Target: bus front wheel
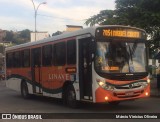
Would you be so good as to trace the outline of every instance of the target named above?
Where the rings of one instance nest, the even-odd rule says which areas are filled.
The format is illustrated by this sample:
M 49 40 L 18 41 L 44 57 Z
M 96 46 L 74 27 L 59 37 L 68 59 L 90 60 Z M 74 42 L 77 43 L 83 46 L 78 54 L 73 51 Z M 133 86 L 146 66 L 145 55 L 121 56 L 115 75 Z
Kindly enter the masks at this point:
M 21 96 L 26 99 L 29 98 L 28 88 L 26 83 L 27 82 L 23 81 L 21 83 Z

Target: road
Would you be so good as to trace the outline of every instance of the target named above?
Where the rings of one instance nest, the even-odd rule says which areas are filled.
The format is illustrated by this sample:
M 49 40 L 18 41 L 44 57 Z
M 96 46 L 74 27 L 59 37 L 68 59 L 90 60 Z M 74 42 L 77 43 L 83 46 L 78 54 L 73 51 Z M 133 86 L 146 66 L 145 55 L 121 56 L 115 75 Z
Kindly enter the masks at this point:
M 4 82 L 0 81 L 0 113 L 160 113 L 160 98 L 158 97 L 153 97 L 142 99 L 141 99 L 134 101 L 129 101 L 123 102 L 117 106 L 115 107 L 112 106 L 112 107 L 107 104 L 100 104 L 82 103 L 80 106 L 80 108 L 76 109 L 69 108 L 65 106 L 64 107 L 61 101 L 61 100 L 54 99 L 52 98 L 40 97 L 34 96 L 27 100 L 22 98 L 20 94 L 20 92 L 14 91 L 10 89 L 6 88 Z M 118 122 L 118 120 L 114 120 L 116 121 Z

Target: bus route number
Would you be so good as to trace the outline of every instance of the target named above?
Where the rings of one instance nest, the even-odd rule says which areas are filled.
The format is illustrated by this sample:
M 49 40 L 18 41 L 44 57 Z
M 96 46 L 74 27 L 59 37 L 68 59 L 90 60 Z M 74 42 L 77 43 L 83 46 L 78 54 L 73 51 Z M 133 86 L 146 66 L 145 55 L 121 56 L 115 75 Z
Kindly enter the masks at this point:
M 140 38 L 140 32 L 136 31 L 126 30 L 118 30 L 104 29 L 103 32 L 103 36 L 110 37 L 125 37 L 136 38 Z

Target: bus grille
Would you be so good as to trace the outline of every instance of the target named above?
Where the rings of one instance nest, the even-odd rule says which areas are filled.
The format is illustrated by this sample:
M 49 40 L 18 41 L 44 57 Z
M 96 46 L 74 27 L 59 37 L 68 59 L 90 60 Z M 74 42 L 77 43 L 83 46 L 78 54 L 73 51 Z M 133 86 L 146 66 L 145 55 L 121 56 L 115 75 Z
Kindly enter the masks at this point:
M 135 73 L 131 74 L 121 73 L 113 74 L 115 73 L 106 74 L 108 73 L 98 73 L 101 77 L 105 77 L 107 79 L 121 81 L 126 81 L 139 80 L 144 78 L 149 74 L 147 73 Z
M 129 85 L 124 85 L 126 86 L 117 86 L 114 88 L 119 89 L 132 89 L 142 87 L 140 85 L 138 86 L 134 86 L 130 87 Z
M 144 92 L 144 90 L 140 90 L 138 91 L 129 92 L 121 93 L 114 93 L 114 96 L 119 98 L 123 98 L 136 97 L 140 95 Z
M 113 79 L 122 81 L 131 80 L 137 80 L 143 78 L 144 78 L 144 76 L 138 75 L 135 75 L 131 76 L 117 76 Z

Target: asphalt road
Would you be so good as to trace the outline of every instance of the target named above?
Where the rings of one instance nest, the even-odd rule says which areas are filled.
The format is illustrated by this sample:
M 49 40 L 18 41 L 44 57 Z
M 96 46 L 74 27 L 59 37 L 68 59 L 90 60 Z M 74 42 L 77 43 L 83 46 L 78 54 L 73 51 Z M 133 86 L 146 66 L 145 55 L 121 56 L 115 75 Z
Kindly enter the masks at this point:
M 5 87 L 5 83 L 2 81 L 0 81 L 0 113 L 72 113 L 100 113 L 126 113 L 160 113 L 160 97 L 153 97 L 142 99 L 141 99 L 134 101 L 129 101 L 123 102 L 117 106 L 116 107 L 110 106 L 107 104 L 97 104 L 85 103 L 81 103 L 80 108 L 76 109 L 69 108 L 63 105 L 61 100 L 59 100 L 51 98 L 35 96 L 33 96 L 29 99 L 23 99 L 20 94 L 20 92 L 14 91 Z M 107 121 L 112 122 L 119 122 L 119 120 L 114 120 L 112 119 Z M 70 119 L 72 120 L 63 120 L 66 121 L 74 121 L 74 119 Z M 97 121 L 94 118 L 92 122 Z M 78 121 L 82 121 L 79 119 L 75 120 Z M 104 119 L 101 119 L 101 121 L 105 121 L 106 122 Z M 123 122 L 127 121 L 126 118 Z M 56 120 L 59 121 L 60 121 L 60 119 Z M 61 119 L 65 119 L 65 116 L 64 118 Z M 43 121 L 45 120 L 40 120 Z M 133 120 L 128 120 L 131 121 Z

